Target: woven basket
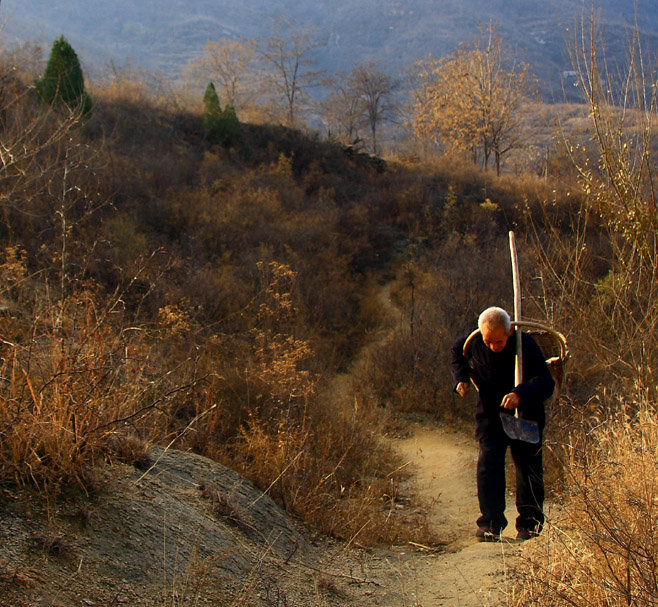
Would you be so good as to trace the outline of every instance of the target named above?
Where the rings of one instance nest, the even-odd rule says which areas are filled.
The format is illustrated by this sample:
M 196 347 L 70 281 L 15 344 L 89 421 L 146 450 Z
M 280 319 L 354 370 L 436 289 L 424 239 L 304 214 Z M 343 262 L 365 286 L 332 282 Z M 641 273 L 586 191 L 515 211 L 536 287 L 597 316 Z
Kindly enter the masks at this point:
M 565 367 L 569 357 L 569 352 L 566 338 L 560 333 L 538 322 L 528 320 L 529 321 L 513 321 L 511 326 L 521 328 L 522 332 L 529 334 L 536 341 L 545 357 L 547 365 L 556 385 L 552 398 L 548 400 L 553 402 L 558 398 L 562 388 L 565 374 Z M 477 329 L 468 336 L 463 349 L 464 354 L 468 359 L 468 349 L 473 338 L 481 332 Z

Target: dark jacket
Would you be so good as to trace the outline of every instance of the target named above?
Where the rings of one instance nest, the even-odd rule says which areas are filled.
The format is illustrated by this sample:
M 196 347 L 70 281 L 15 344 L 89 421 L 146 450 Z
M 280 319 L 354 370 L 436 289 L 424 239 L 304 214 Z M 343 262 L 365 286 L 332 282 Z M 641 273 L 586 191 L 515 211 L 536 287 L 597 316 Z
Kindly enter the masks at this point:
M 542 430 L 545 424 L 544 402 L 552 395 L 555 385 L 540 348 L 531 336 L 522 332 L 523 364 L 523 375 L 521 384 L 515 387 L 516 332 L 512 332 L 503 351 L 496 353 L 486 347 L 480 334 L 476 335 L 469 345 L 469 359 L 464 356 L 463 347 L 467 337 L 461 337 L 454 342 L 451 351 L 451 363 L 455 389 L 460 382 L 468 382 L 472 378 L 478 389 L 478 395 L 476 407 L 476 439 L 480 439 L 488 432 L 502 432 L 502 425 L 499 416 L 503 397 L 510 392 L 516 392 L 522 400 L 518 410 L 520 417 L 537 421 Z

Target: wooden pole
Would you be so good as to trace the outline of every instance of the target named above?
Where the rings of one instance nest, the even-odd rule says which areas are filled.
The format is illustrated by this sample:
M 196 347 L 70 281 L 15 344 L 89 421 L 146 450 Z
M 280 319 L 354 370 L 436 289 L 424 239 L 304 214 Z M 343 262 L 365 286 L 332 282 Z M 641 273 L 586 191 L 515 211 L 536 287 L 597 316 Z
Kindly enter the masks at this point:
M 521 322 L 521 291 L 519 265 L 514 232 L 510 230 L 509 235 L 510 250 L 512 265 L 514 300 L 514 322 Z M 523 366 L 522 353 L 522 338 L 521 331 L 517 326 L 516 333 L 516 347 L 515 370 L 515 384 L 518 385 L 522 383 L 522 370 Z

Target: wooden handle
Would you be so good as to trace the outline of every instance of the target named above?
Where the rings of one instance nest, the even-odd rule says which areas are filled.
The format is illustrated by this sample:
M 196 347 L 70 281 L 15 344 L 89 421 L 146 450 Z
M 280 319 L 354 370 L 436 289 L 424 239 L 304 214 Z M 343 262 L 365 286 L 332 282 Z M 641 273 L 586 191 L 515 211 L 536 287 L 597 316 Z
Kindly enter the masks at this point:
M 514 232 L 510 230 L 509 234 L 510 252 L 511 256 L 513 280 L 514 302 L 514 322 L 521 322 L 521 291 L 519 265 Z M 517 328 L 516 333 L 516 347 L 515 370 L 515 384 L 518 385 L 522 383 L 522 371 L 523 367 L 522 352 L 522 334 L 521 330 Z M 518 415 L 518 411 L 514 412 Z

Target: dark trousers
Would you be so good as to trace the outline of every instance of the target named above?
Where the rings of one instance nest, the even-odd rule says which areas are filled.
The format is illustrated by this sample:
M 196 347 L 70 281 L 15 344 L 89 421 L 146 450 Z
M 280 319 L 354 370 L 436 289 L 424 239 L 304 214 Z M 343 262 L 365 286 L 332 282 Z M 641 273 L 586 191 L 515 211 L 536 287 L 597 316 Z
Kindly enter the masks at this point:
M 481 515 L 477 522 L 478 526 L 490 528 L 497 533 L 506 527 L 507 521 L 504 514 L 506 482 L 505 473 L 505 455 L 509 446 L 516 470 L 516 503 L 518 514 L 516 521 L 516 528 L 540 531 L 544 521 L 543 509 L 544 493 L 542 452 L 541 443 L 535 444 L 510 439 L 502 431 L 488 433 L 481 439 L 477 469 L 477 487 Z

